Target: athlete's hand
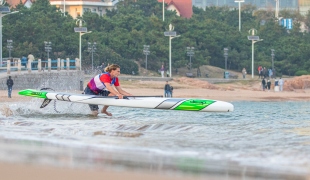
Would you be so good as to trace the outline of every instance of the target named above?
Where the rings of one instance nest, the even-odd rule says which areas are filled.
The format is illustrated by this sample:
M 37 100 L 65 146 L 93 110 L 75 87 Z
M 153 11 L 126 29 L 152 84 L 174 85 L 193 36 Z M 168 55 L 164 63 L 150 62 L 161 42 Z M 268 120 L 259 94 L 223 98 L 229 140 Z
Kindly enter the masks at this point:
M 119 99 L 123 99 L 123 95 L 121 94 L 117 94 L 117 95 Z

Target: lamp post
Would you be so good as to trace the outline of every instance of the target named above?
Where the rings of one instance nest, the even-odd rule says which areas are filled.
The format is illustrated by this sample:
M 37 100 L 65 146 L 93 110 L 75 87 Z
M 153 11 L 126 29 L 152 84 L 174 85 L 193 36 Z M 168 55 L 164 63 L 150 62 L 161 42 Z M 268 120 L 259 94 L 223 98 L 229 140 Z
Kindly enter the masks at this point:
M 92 53 L 92 71 L 94 66 L 93 65 L 93 54 L 96 50 L 96 42 L 90 43 L 92 42 L 88 42 L 88 51 Z
M 146 61 L 145 68 L 147 71 L 147 57 L 150 53 L 149 48 L 151 47 L 148 45 L 144 45 L 143 54 L 146 55 Z
M 16 11 L 10 12 L 10 10 L 8 6 L 2 6 L 6 3 L 5 2 L 4 0 L 2 1 L 0 1 L 0 67 L 2 67 L 3 62 L 2 43 L 2 27 L 3 29 L 2 22 L 2 17 L 6 16 L 6 15 L 18 13 L 20 11 Z
M 276 2 L 275 14 L 275 18 L 278 19 L 279 19 L 279 0 L 275 0 Z
M 164 32 L 165 37 L 166 36 L 169 36 L 169 75 L 170 79 L 172 76 L 172 72 L 171 69 L 172 71 L 171 65 L 172 67 L 171 63 L 172 65 L 171 60 L 171 41 L 173 38 L 180 37 L 180 35 L 176 35 L 176 32 L 174 30 L 174 25 L 173 27 L 171 23 L 169 26 L 169 31 Z
M 64 0 L 64 7 L 63 8 L 65 9 L 63 10 L 64 12 L 63 11 L 64 15 L 65 17 L 65 10 L 66 12 L 65 6 L 65 2 L 67 1 Z
M 229 49 L 228 48 L 224 48 L 224 52 L 225 62 L 225 73 L 227 70 L 227 65 L 228 51 Z
M 236 3 L 239 3 L 239 31 L 241 31 L 241 3 L 245 2 L 243 1 L 245 0 L 235 0 Z
M 187 54 L 190 58 L 190 70 L 191 72 L 192 66 L 191 57 L 194 56 L 195 53 L 194 50 L 196 48 L 192 47 L 187 47 Z
M 275 53 L 274 55 L 275 50 L 273 49 L 271 49 L 272 63 L 272 70 L 274 70 L 274 59 Z
M 165 18 L 165 10 L 164 9 L 165 5 L 163 4 L 165 4 L 165 0 L 163 0 L 162 8 L 163 12 L 163 21 L 165 20 L 164 16 Z
M 52 46 L 52 43 L 48 41 L 44 41 L 45 49 L 45 50 L 47 53 L 47 59 L 49 59 L 49 53 L 50 53 L 52 49 L 51 44 Z
M 80 68 L 81 71 L 82 67 L 82 61 L 81 57 L 82 59 L 81 50 L 81 39 L 82 35 L 93 32 L 91 31 L 87 31 L 87 27 L 82 27 L 82 23 L 83 21 L 85 22 L 84 20 L 80 19 L 79 19 L 75 22 L 80 25 L 78 26 L 80 27 L 75 27 L 74 30 L 75 32 L 79 32 L 79 52 Z
M 248 40 L 251 40 L 252 42 L 252 78 L 254 78 L 254 45 L 256 42 L 263 41 L 263 39 L 259 39 L 259 36 L 255 36 L 255 35 L 257 32 L 257 30 L 253 28 L 254 29 L 249 30 L 249 32 L 251 35 L 252 36 L 248 36 Z
M 9 52 L 9 58 L 11 58 L 11 52 L 13 48 L 13 44 L 12 46 L 13 40 L 7 40 L 7 48 Z

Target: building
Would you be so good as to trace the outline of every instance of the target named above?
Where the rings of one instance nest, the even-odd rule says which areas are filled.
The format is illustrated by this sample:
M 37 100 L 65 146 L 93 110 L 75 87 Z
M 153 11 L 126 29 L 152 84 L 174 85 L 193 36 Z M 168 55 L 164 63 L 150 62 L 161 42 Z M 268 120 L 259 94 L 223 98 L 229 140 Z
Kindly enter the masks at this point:
M 301 14 L 305 14 L 310 8 L 310 0 L 279 0 L 279 9 L 281 10 L 285 9 L 298 10 Z M 221 6 L 238 7 L 238 3 L 235 3 L 235 0 L 193 0 L 193 6 L 199 7 L 202 8 L 213 6 Z M 249 4 L 254 5 L 259 9 L 275 9 L 276 7 L 276 1 L 274 0 L 245 0 L 244 4 Z
M 165 0 L 164 1 L 165 4 L 166 2 L 167 6 L 167 10 L 176 11 L 176 14 L 179 16 L 186 18 L 191 18 L 193 13 L 192 6 L 192 0 Z M 163 0 L 159 0 L 157 1 L 161 3 L 162 4 Z
M 64 10 L 74 18 L 76 18 L 79 16 L 83 16 L 83 13 L 87 12 L 91 12 L 96 13 L 100 16 L 104 15 L 105 14 L 107 9 L 112 10 L 115 6 L 119 1 L 120 0 L 50 0 L 50 4 L 55 6 L 59 8 L 63 13 L 65 11 Z M 9 4 L 14 7 L 21 2 L 27 7 L 31 7 L 33 0 L 7 0 L 8 4 Z
M 74 18 L 76 18 L 80 16 L 83 16 L 83 13 L 88 12 L 96 13 L 100 16 L 106 14 L 106 10 L 110 10 L 114 8 L 116 4 L 117 3 L 120 1 L 116 0 L 62 0 L 64 1 L 58 0 L 50 0 L 51 5 L 54 5 L 59 8 L 63 11 L 64 10 Z

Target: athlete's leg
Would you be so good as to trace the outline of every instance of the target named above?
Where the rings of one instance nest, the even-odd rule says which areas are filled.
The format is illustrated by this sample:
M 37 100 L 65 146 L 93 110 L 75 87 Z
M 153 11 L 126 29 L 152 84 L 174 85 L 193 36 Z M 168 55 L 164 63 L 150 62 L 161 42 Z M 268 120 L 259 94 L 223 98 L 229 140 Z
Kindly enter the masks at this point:
M 109 106 L 106 106 L 106 105 L 102 108 L 101 113 L 103 113 L 109 116 L 111 116 L 113 115 L 109 112 L 107 110 Z M 108 91 L 104 91 L 106 92 L 101 93 L 101 95 L 106 96 L 116 96 Z

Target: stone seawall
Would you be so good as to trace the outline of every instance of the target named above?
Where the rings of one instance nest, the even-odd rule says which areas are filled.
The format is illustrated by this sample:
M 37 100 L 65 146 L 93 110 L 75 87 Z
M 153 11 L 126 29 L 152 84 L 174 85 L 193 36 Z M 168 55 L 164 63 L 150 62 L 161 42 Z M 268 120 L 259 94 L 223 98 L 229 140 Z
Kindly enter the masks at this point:
M 13 73 L 9 75 L 3 75 L 3 73 L 0 77 L 0 90 L 7 90 L 7 86 L 6 83 L 8 76 L 11 76 L 14 82 L 13 90 L 30 89 L 40 89 L 46 87 L 51 88 L 55 90 L 81 90 L 81 84 L 83 87 L 84 81 L 84 73 L 81 71 L 73 71 L 69 70 L 71 71 L 60 71 L 42 72 L 40 73 L 36 72 L 28 73 L 26 72 L 18 74 L 17 72 Z

